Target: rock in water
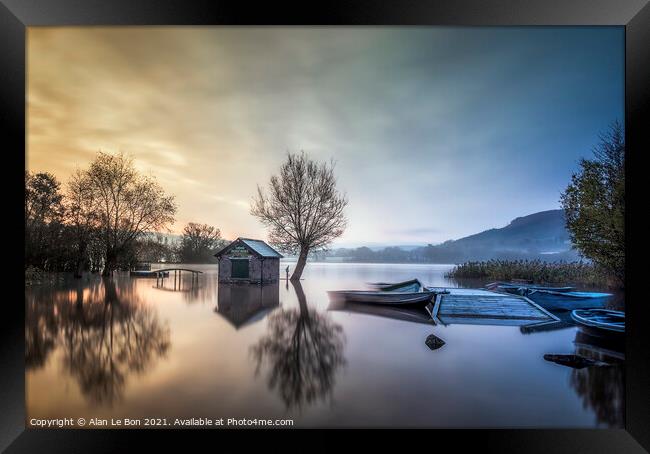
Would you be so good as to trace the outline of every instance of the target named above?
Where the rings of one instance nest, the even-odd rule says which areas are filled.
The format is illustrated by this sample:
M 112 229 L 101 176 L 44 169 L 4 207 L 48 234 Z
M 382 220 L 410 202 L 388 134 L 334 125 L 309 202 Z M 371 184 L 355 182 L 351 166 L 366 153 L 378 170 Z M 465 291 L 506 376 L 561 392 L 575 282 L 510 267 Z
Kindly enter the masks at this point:
M 425 342 L 428 347 L 432 350 L 435 350 L 445 345 L 445 341 L 441 339 L 433 334 L 432 334 L 427 337 Z

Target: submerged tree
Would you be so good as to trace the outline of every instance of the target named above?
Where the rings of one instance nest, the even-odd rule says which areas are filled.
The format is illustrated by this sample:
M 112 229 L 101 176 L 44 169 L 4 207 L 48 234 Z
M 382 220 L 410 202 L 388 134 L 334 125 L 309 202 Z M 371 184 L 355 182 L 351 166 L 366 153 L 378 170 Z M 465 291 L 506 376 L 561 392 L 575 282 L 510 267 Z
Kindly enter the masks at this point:
M 95 238 L 99 224 L 97 200 L 92 194 L 92 189 L 89 178 L 81 171 L 77 170 L 68 181 L 67 192 L 65 200 L 66 212 L 66 223 L 68 227 L 69 239 L 69 245 L 74 250 L 75 260 L 75 277 L 80 278 L 84 269 L 85 265 L 89 260 L 89 256 L 88 251 L 92 242 Z
M 25 267 L 32 265 L 42 269 L 49 269 L 53 258 L 58 257 L 61 244 L 60 237 L 63 225 L 64 208 L 62 203 L 63 195 L 60 190 L 60 184 L 54 175 L 47 173 L 33 173 L 25 172 Z
M 620 123 L 615 122 L 606 134 L 600 135 L 601 142 L 594 150 L 594 159 L 581 159 L 580 164 L 580 171 L 572 175 L 572 180 L 561 197 L 561 202 L 566 214 L 567 226 L 572 242 L 581 253 L 623 284 L 624 280 L 625 250 L 624 220 L 625 214 L 625 151 L 624 132 Z
M 99 232 L 99 238 L 105 255 L 103 275 L 110 275 L 117 267 L 119 255 L 128 249 L 143 233 L 162 229 L 173 222 L 176 209 L 173 196 L 168 196 L 154 178 L 140 174 L 135 168 L 131 159 L 122 154 L 113 155 L 100 152 L 82 176 L 89 189 L 88 194 L 97 210 Z
M 342 235 L 347 224 L 344 210 L 348 202 L 346 196 L 337 190 L 333 163 L 318 163 L 308 158 L 304 152 L 299 154 L 289 154 L 278 175 L 272 176 L 266 193 L 260 186 L 251 207 L 251 214 L 259 218 L 264 225 L 270 229 L 270 242 L 277 245 L 279 249 L 292 254 L 299 253 L 299 259 L 290 280 L 299 280 L 304 269 L 309 252 L 324 248 L 334 239 Z

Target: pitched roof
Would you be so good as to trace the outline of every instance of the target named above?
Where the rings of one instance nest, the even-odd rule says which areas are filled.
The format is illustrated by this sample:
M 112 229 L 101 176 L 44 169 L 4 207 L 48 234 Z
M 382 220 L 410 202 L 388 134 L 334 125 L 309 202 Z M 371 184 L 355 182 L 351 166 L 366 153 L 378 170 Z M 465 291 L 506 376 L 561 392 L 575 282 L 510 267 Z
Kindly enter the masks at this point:
M 264 257 L 275 257 L 279 258 L 283 257 L 282 255 L 265 242 L 261 240 L 257 240 L 244 238 L 239 239 L 246 244 L 259 254 Z
M 240 237 L 228 245 L 223 248 L 214 255 L 218 257 L 226 253 L 235 245 L 239 242 L 244 244 L 249 250 L 255 254 L 260 257 L 269 258 L 282 258 L 283 256 L 264 241 Z

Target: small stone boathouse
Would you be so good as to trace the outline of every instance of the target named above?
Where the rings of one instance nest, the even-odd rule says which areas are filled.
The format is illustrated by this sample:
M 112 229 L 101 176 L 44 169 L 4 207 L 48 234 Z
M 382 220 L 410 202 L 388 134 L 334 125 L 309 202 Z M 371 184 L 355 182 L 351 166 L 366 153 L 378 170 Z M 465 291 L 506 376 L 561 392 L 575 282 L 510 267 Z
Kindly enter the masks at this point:
M 214 254 L 218 259 L 218 275 L 220 283 L 234 283 L 263 284 L 279 282 L 280 265 L 279 261 L 283 256 L 262 240 L 258 240 L 240 237 Z

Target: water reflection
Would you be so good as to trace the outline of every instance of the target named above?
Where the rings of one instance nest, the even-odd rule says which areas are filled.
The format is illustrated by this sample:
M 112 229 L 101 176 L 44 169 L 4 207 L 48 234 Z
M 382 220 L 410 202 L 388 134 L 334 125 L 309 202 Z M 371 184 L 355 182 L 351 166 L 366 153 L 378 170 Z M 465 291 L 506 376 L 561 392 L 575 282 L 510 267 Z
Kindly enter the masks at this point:
M 153 282 L 152 288 L 158 291 L 178 293 L 182 295 L 184 301 L 191 303 L 202 301 L 209 300 L 214 290 L 214 282 L 207 276 L 203 274 L 196 274 L 189 272 L 180 272 L 176 274 L 170 270 L 170 274 L 165 277 L 157 278 L 147 278 Z
M 332 395 L 337 371 L 347 363 L 343 354 L 345 339 L 342 327 L 332 321 L 328 315 L 309 308 L 301 282 L 292 282 L 300 308 L 284 309 L 269 315 L 267 332 L 250 350 L 257 363 L 256 374 L 257 376 L 264 364 L 268 364 L 268 387 L 279 392 L 281 398 L 288 409 L 297 408 L 323 400 Z
M 625 403 L 624 380 L 624 348 L 621 342 L 614 341 L 589 335 L 579 330 L 576 334 L 575 345 L 575 354 L 591 359 L 604 362 L 610 365 L 602 367 L 590 367 L 572 371 L 570 381 L 572 387 L 582 399 L 584 407 L 592 409 L 599 423 L 603 423 L 611 427 L 624 427 L 624 407 Z
M 237 329 L 254 321 L 260 320 L 267 314 L 279 306 L 279 284 L 255 285 L 248 285 L 226 284 L 219 283 L 218 288 L 218 303 L 215 311 L 225 318 Z
M 56 417 L 191 417 L 200 414 L 221 417 L 282 418 L 293 415 L 296 427 L 383 427 L 391 425 L 414 427 L 568 427 L 621 426 L 623 421 L 623 366 L 574 370 L 544 361 L 543 354 L 571 354 L 582 348 L 616 357 L 614 350 L 576 336 L 576 327 L 558 324 L 532 327 L 451 324 L 432 327 L 429 313 L 368 306 L 343 308 L 343 312 L 331 308 L 326 289 L 366 288 L 367 282 L 398 281 L 414 277 L 434 286 L 453 286 L 443 275 L 450 268 L 442 266 L 319 264 L 308 265 L 304 282 L 285 291 L 286 281 L 274 286 L 218 286 L 215 265 L 195 266 L 204 272 L 193 288 L 189 279 L 176 286 L 188 291 L 166 291 L 155 288 L 155 279 L 132 278 L 126 273 L 118 274 L 108 287 L 100 278 L 26 287 L 26 404 L 29 417 L 45 418 Z M 425 340 L 433 332 L 447 343 L 432 353 Z M 163 286 L 173 289 L 173 279 L 167 278 Z M 422 321 L 428 324 L 412 323 L 397 320 Z
M 103 279 L 86 286 L 79 285 L 74 289 L 52 292 L 47 300 L 37 293 L 27 300 L 26 358 L 29 366 L 33 368 L 43 367 L 49 354 L 58 344 L 63 356 L 62 363 L 64 370 L 76 379 L 83 395 L 93 403 L 111 404 L 122 398 L 128 375 L 144 373 L 159 357 L 164 357 L 170 346 L 170 333 L 167 324 L 160 323 L 155 313 L 148 307 L 142 304 L 130 282 L 124 282 L 118 287 L 113 279 Z
M 25 361 L 27 370 L 34 369 L 38 369 L 44 366 L 51 352 L 55 349 L 58 331 L 57 326 L 57 317 L 54 305 L 41 303 L 38 298 L 32 297 L 26 297 L 25 304 L 25 342 L 26 346 L 25 355 Z
M 582 400 L 583 407 L 593 411 L 597 421 L 610 427 L 624 427 L 624 346 L 620 341 L 602 337 L 592 336 L 579 329 L 576 331 L 574 355 L 545 355 L 545 359 L 572 368 L 569 380 L 571 386 Z
M 374 305 L 336 301 L 330 303 L 327 309 L 329 311 L 341 311 L 356 314 L 361 314 L 387 318 L 397 320 L 430 325 L 436 325 L 431 315 L 431 309 L 428 311 L 422 308 L 416 307 L 403 307 Z

